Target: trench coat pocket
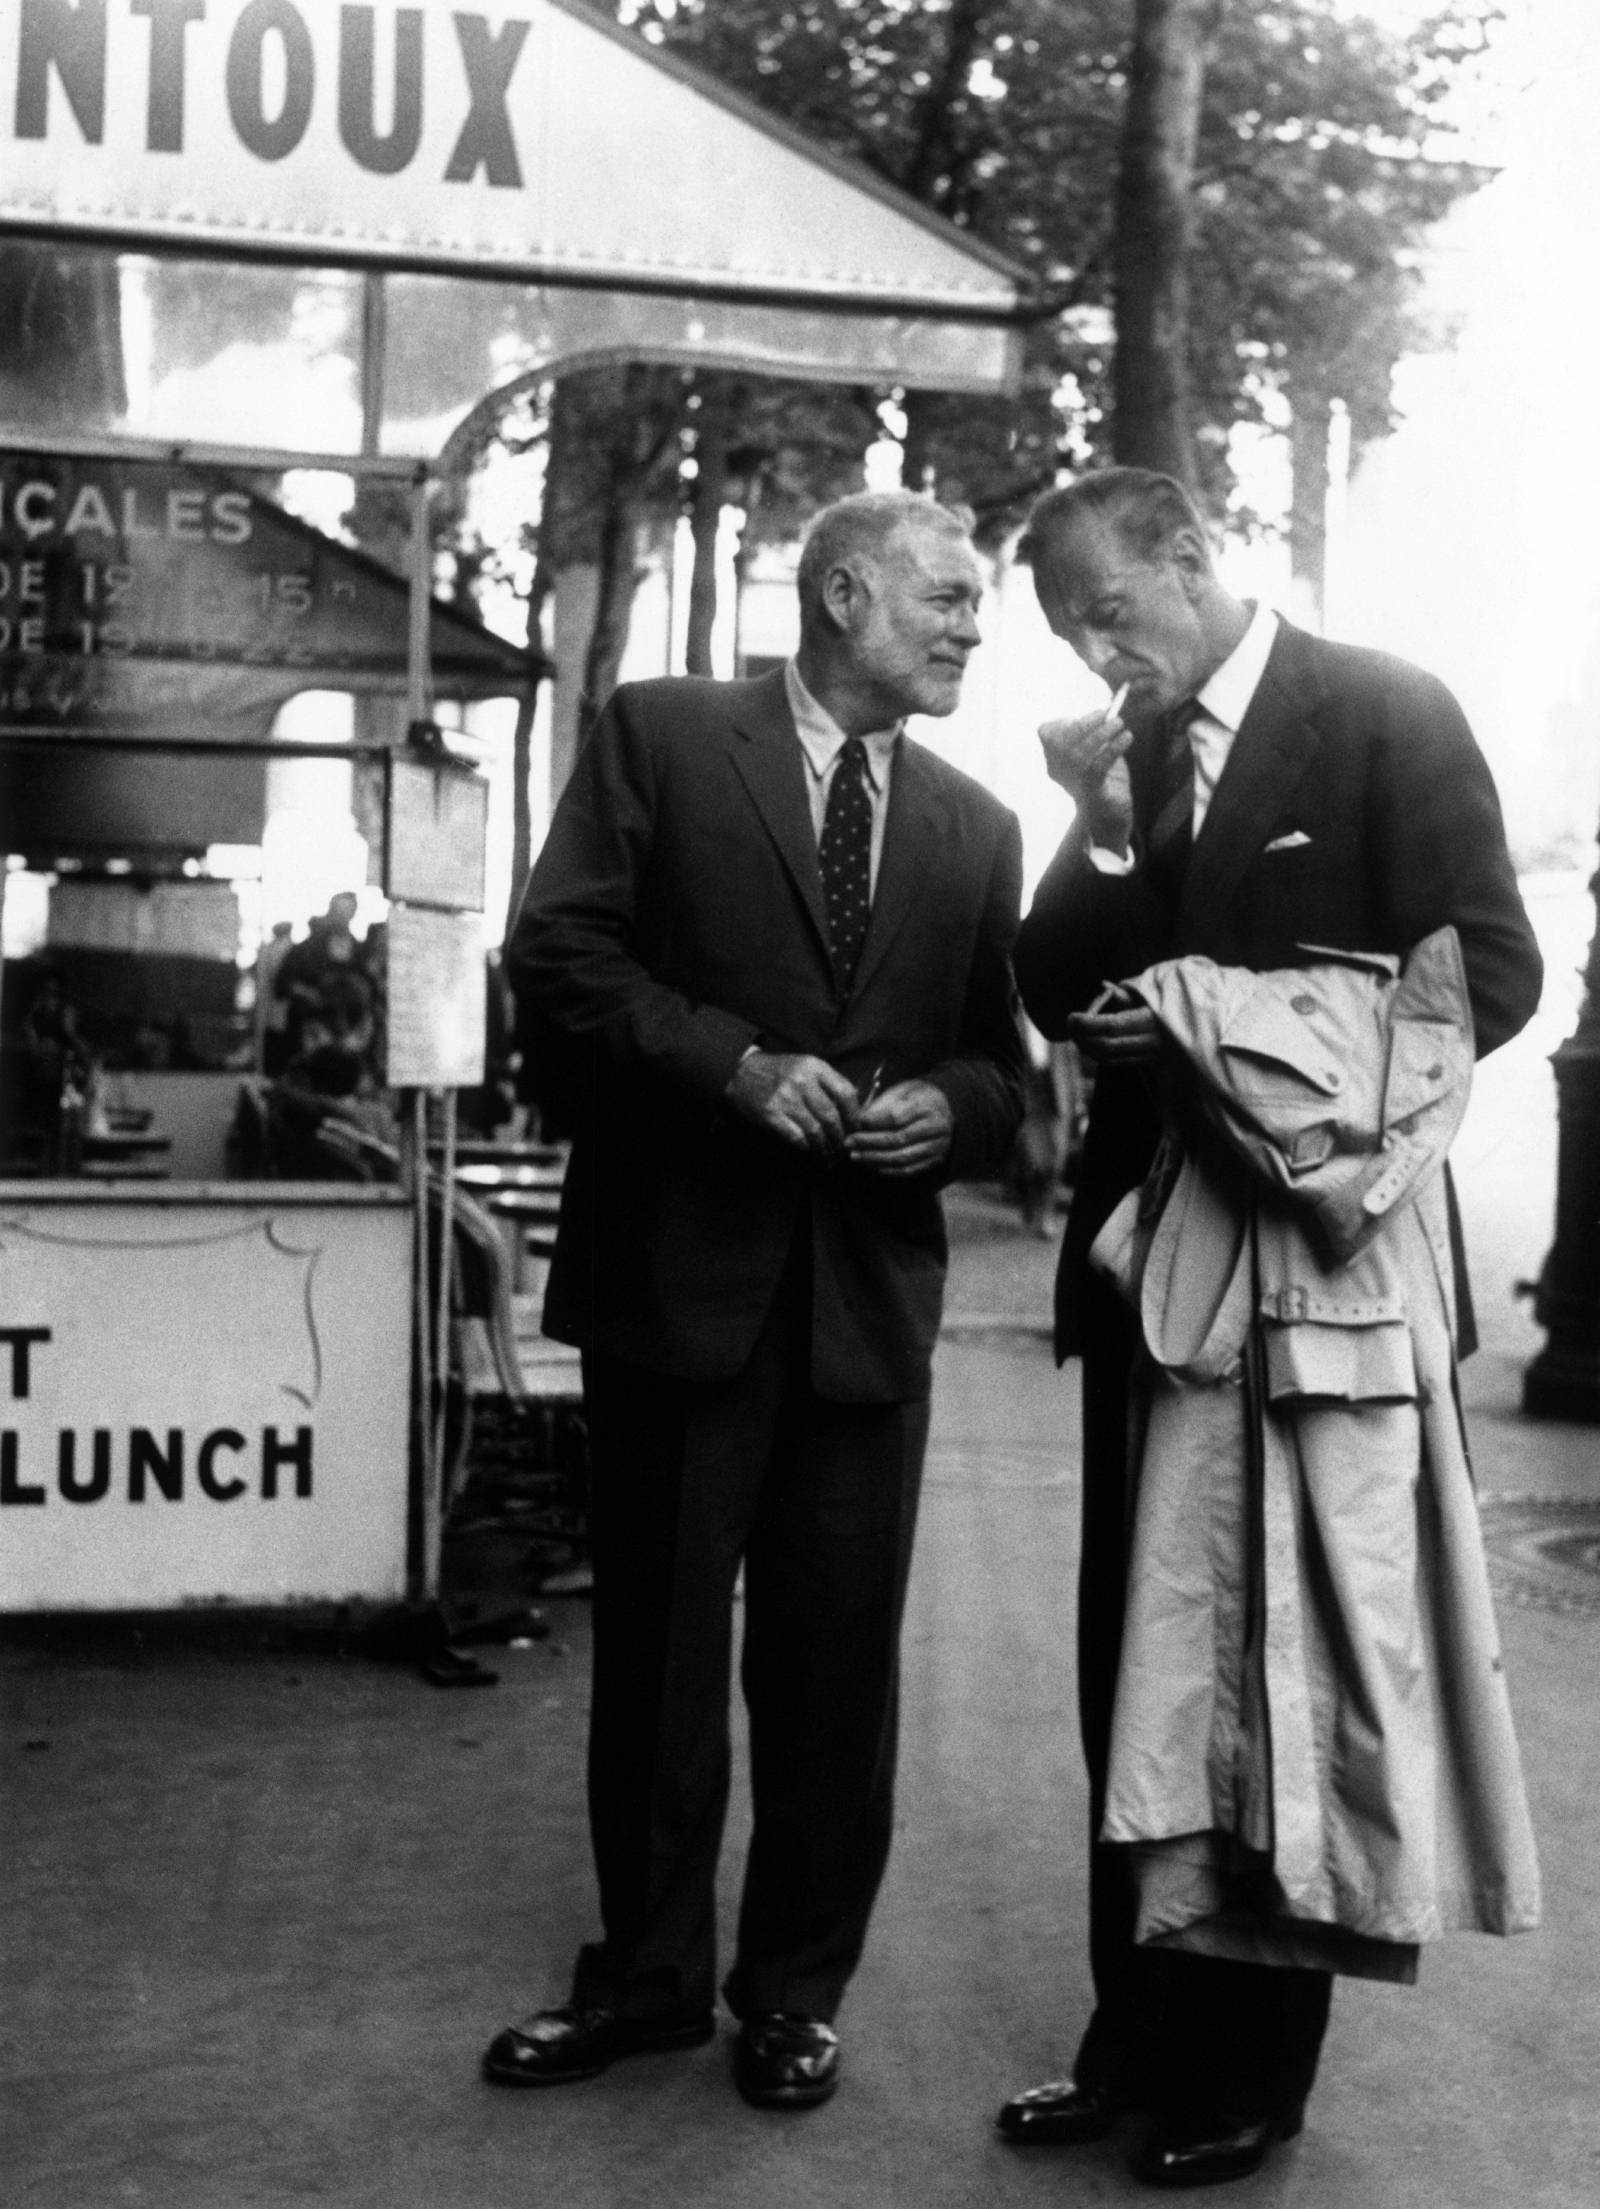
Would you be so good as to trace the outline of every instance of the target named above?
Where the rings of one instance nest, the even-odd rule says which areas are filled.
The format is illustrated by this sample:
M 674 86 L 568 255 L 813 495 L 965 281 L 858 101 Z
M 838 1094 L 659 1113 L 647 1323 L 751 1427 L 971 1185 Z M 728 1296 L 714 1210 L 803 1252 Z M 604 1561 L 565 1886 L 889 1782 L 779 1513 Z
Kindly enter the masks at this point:
M 1334 1050 L 1290 1002 L 1272 988 L 1259 987 L 1247 993 L 1219 1033 L 1218 1048 L 1227 1055 L 1227 1074 L 1220 1086 L 1242 1102 L 1274 1102 L 1286 1105 L 1309 1094 L 1320 1099 L 1340 1096 L 1347 1083 Z
M 1406 1319 L 1281 1322 L 1268 1318 L 1263 1327 L 1268 1400 L 1282 1402 L 1307 1398 L 1347 1402 L 1412 1401 L 1419 1394 L 1411 1329 Z

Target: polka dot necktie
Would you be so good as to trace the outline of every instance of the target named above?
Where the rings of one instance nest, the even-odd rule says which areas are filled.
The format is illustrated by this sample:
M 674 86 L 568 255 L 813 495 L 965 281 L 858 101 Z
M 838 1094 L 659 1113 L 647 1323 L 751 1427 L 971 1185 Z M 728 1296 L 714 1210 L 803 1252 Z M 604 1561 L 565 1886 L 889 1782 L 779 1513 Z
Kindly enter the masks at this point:
M 862 948 L 870 916 L 872 807 L 866 779 L 866 751 L 860 737 L 848 738 L 840 751 L 829 791 L 819 846 L 819 857 L 830 945 L 841 986 L 848 989 Z

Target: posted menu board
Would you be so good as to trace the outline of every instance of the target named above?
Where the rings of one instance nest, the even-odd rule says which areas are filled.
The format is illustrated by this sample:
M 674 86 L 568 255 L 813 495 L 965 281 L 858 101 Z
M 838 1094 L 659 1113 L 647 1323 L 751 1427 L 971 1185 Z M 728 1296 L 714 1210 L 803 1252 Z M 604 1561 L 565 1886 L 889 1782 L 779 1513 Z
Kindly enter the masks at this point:
M 485 904 L 488 785 L 483 776 L 459 764 L 416 761 L 396 756 L 390 763 L 384 885 L 387 896 L 407 903 L 482 913 Z
M 450 912 L 396 904 L 390 908 L 387 925 L 387 1080 L 395 1087 L 447 1088 L 476 1086 L 484 1080 L 486 1032 L 486 972 L 482 913 Z

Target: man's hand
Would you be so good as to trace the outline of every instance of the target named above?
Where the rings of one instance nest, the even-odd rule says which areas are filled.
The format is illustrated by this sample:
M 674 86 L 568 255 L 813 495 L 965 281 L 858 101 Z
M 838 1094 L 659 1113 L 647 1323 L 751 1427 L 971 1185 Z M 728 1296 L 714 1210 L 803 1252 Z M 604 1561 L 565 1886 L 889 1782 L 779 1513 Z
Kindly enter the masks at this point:
M 827 1062 L 809 1054 L 771 1053 L 757 1049 L 743 1057 L 725 1091 L 727 1103 L 744 1118 L 793 1147 L 805 1148 L 822 1157 L 836 1156 L 843 1146 L 847 1127 L 854 1120 L 858 1099 L 854 1085 Z
M 1131 1001 L 1125 993 L 1108 991 L 1086 1012 L 1068 1017 L 1068 1036 L 1096 1065 L 1131 1066 L 1154 1063 L 1161 1056 L 1163 1031 L 1154 1013 L 1142 1003 Z
M 856 1113 L 844 1146 L 847 1157 L 859 1166 L 888 1177 L 904 1177 L 928 1171 L 940 1165 L 949 1153 L 954 1132 L 954 1115 L 945 1093 L 929 1081 L 911 1080 L 894 1085 Z
M 1122 856 L 1128 851 L 1133 819 L 1131 785 L 1125 755 L 1133 738 L 1115 710 L 1105 709 L 1081 717 L 1045 722 L 1038 731 L 1048 776 L 1072 798 L 1093 844 Z

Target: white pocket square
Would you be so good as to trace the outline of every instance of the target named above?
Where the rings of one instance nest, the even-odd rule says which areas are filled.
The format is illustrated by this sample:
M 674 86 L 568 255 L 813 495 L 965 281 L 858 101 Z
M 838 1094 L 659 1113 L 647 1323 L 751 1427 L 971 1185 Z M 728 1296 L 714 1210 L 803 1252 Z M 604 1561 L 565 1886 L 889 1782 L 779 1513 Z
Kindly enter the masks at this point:
M 1271 840 L 1263 849 L 1263 855 L 1309 846 L 1312 840 L 1304 831 L 1296 830 Z

